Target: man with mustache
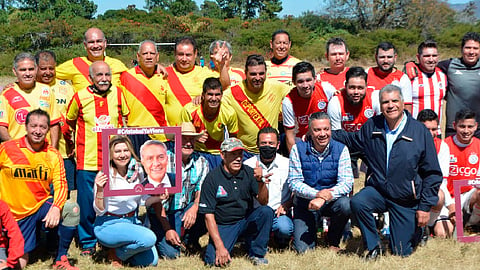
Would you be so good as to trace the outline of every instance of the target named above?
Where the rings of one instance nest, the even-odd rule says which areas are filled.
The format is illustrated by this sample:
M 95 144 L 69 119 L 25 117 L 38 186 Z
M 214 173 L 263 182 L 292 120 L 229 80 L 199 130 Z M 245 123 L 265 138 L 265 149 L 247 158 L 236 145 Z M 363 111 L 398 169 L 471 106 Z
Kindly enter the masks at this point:
M 278 128 L 278 121 L 283 99 L 290 90 L 289 86 L 270 79 L 266 79 L 266 64 L 262 55 L 249 55 L 246 60 L 245 69 L 246 79 L 241 84 L 236 85 L 225 91 L 223 98 L 224 102 L 233 108 L 237 115 L 239 126 L 239 131 L 237 137 L 242 141 L 245 146 L 246 150 L 244 154 L 247 159 L 254 154 L 259 152 L 256 143 L 257 134 L 260 129 L 270 126 L 274 128 Z
M 271 61 L 266 61 L 267 69 L 267 78 L 279 81 L 280 82 L 292 86 L 292 69 L 294 65 L 301 61 L 294 57 L 289 54 L 291 47 L 292 43 L 290 39 L 290 35 L 287 31 L 283 30 L 276 30 L 272 35 L 270 42 L 270 47 L 274 56 L 269 60 Z
M 55 95 L 50 86 L 36 81 L 37 67 L 34 56 L 29 53 L 21 53 L 15 56 L 12 69 L 17 79 L 17 82 L 2 91 L 0 102 L 0 137 L 1 141 L 6 141 L 23 137 L 25 134 L 25 122 L 27 113 L 33 110 L 39 108 L 47 112 L 51 116 L 50 129 L 50 144 L 58 149 L 58 144 L 60 129 L 61 116 L 57 108 Z
M 206 226 L 210 237 L 204 258 L 207 265 L 226 266 L 231 260 L 230 254 L 239 236 L 244 235 L 247 247 L 249 247 L 248 256 L 254 265 L 266 265 L 269 261 L 265 258 L 273 217 L 273 210 L 267 205 L 268 199 L 268 191 L 261 172 L 257 172 L 242 163 L 244 147 L 240 140 L 236 138 L 228 138 L 221 145 L 222 165 L 216 168 L 208 174 L 202 185 L 199 208 L 199 213 L 204 214 Z M 261 206 L 257 208 L 252 208 L 256 197 Z
M 96 239 L 93 232 L 93 225 L 96 215 L 93 209 L 93 189 L 95 176 L 102 166 L 102 146 L 100 134 L 104 128 L 118 128 L 124 126 L 124 118 L 129 114 L 129 110 L 123 94 L 121 88 L 112 85 L 112 75 L 110 67 L 106 62 L 100 61 L 96 61 L 91 64 L 89 68 L 89 78 L 94 83 L 75 93 L 67 109 L 66 118 L 67 122 L 75 132 L 75 150 L 77 158 L 77 182 L 78 196 L 77 201 L 81 208 L 79 232 L 80 245 L 83 255 L 90 256 L 95 252 Z
M 418 63 L 410 62 L 405 65 L 405 72 L 411 80 L 412 88 L 412 98 L 413 102 L 412 115 L 415 119 L 419 112 L 425 109 L 432 109 L 439 117 L 438 123 L 442 123 L 442 105 L 443 99 L 446 95 L 447 79 L 446 75 L 437 67 L 438 59 L 438 55 L 437 43 L 432 40 L 427 40 L 418 45 L 418 52 L 416 56 Z
M 456 132 L 453 126 L 456 112 L 467 107 L 475 111 L 477 116 L 476 121 L 480 122 L 480 106 L 478 106 L 480 99 L 480 61 L 478 61 L 480 56 L 480 34 L 476 32 L 468 32 L 462 37 L 461 48 L 462 56 L 458 58 L 453 58 L 439 62 L 438 67 L 447 75 L 447 94 L 445 98 L 447 102 L 446 107 L 446 136 L 454 135 Z M 480 129 L 475 130 L 475 137 L 480 138 Z
M 377 65 L 378 66 L 369 68 L 367 72 L 368 74 L 367 87 L 375 91 L 378 91 L 388 84 L 398 85 L 402 89 L 402 94 L 404 101 L 405 107 L 410 113 L 412 108 L 412 88 L 411 83 L 407 75 L 395 67 L 397 56 L 397 51 L 393 44 L 389 42 L 382 42 L 376 47 L 375 58 Z
M 350 201 L 347 195 L 351 192 L 353 185 L 353 178 L 348 147 L 337 141 L 331 139 L 331 126 L 328 114 L 324 112 L 316 112 L 309 117 L 309 135 L 306 141 L 299 141 L 293 146 L 290 156 L 289 174 L 288 179 L 290 188 L 295 195 L 293 216 L 294 226 L 294 248 L 299 253 L 303 253 L 310 249 L 314 249 L 316 244 L 318 222 L 322 216 L 330 217 L 330 224 L 326 242 L 331 250 L 340 251 L 339 245 L 345 225 L 350 217 Z
M 210 169 L 214 169 L 221 164 L 220 147 L 222 141 L 229 137 L 235 136 L 238 132 L 238 120 L 235 111 L 228 105 L 222 102 L 223 91 L 219 78 L 210 77 L 205 80 L 203 84 L 203 89 L 201 99 L 201 103 L 199 106 L 192 103 L 189 103 L 183 108 L 181 118 L 183 122 L 191 122 L 195 126 L 196 132 L 201 133 L 195 143 L 195 149 L 208 161 Z

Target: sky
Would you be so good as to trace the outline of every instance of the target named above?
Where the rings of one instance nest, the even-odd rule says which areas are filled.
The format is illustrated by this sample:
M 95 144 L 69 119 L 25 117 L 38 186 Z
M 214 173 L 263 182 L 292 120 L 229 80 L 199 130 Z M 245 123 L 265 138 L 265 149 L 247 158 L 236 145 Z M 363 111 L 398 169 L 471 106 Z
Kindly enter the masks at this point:
M 279 14 L 281 18 L 285 15 L 292 15 L 297 16 L 301 15 L 304 11 L 321 11 L 323 2 L 327 2 L 324 0 L 282 0 L 283 10 Z M 106 10 L 115 9 L 125 9 L 129 5 L 133 4 L 137 6 L 135 7 L 142 10 L 145 5 L 145 0 L 93 0 L 98 6 L 97 10 L 97 14 L 103 14 Z M 450 0 L 447 2 L 454 3 L 466 3 L 471 0 Z M 203 0 L 195 0 L 195 1 L 199 7 L 203 2 Z

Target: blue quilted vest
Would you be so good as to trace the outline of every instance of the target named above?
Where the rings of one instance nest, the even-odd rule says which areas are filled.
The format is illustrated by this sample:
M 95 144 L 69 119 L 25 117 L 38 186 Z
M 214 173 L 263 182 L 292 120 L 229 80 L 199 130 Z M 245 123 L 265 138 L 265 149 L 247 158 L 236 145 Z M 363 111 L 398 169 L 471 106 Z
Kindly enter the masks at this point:
M 343 144 L 334 140 L 330 140 L 330 143 L 327 156 L 320 163 L 317 156 L 313 154 L 311 149 L 312 145 L 311 141 L 303 142 L 298 142 L 296 143 L 302 167 L 302 172 L 304 179 L 304 183 L 318 190 L 320 190 L 333 187 L 337 182 L 338 172 L 338 165 L 340 157 L 344 147 Z M 308 206 L 309 200 L 297 197 L 297 204 L 299 205 Z

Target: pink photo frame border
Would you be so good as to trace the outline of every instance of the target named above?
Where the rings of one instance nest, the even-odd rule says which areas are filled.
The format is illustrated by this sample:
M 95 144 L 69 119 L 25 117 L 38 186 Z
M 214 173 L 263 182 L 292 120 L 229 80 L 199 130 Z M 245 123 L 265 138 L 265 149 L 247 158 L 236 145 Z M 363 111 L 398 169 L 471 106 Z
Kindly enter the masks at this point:
M 480 180 L 454 180 L 453 183 L 455 198 L 455 206 L 456 224 L 461 224 L 461 226 L 456 226 L 457 241 L 466 243 L 473 242 L 480 242 L 480 235 L 472 236 L 464 236 L 463 219 L 463 213 L 461 205 L 461 199 L 460 197 L 461 193 L 460 189 L 464 186 L 472 186 L 480 188 Z
M 182 140 L 181 135 L 181 127 L 143 127 L 141 128 L 126 128 L 104 129 L 102 131 L 102 172 L 109 177 L 109 146 L 110 137 L 114 135 L 135 135 L 164 134 L 173 135 L 175 139 L 175 186 L 166 189 L 168 189 L 169 194 L 180 193 L 182 189 L 181 142 Z M 104 196 L 125 196 L 132 195 L 155 194 L 162 194 L 165 192 L 165 188 L 160 186 L 156 188 L 145 186 L 139 184 L 133 189 L 111 190 L 109 186 L 109 179 L 104 189 Z

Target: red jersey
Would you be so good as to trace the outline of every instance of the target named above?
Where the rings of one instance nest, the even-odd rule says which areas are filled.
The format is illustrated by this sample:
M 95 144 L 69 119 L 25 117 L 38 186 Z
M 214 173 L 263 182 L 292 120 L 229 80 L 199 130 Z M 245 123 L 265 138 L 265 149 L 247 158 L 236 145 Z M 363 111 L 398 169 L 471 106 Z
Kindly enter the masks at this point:
M 338 96 L 339 101 L 342 114 L 341 119 L 341 125 L 343 130 L 350 132 L 354 132 L 358 131 L 365 122 L 370 118 L 376 114 L 372 104 L 372 90 L 367 88 L 365 97 L 363 100 L 361 105 L 352 105 L 347 99 L 346 95 L 346 91 L 342 91 Z
M 328 72 L 326 68 L 322 73 L 320 73 L 317 78 L 321 81 L 323 87 L 328 84 L 335 88 L 337 90 L 339 90 L 345 87 L 346 76 L 346 72 L 350 69 L 347 66 L 343 71 L 337 74 L 333 74 Z

